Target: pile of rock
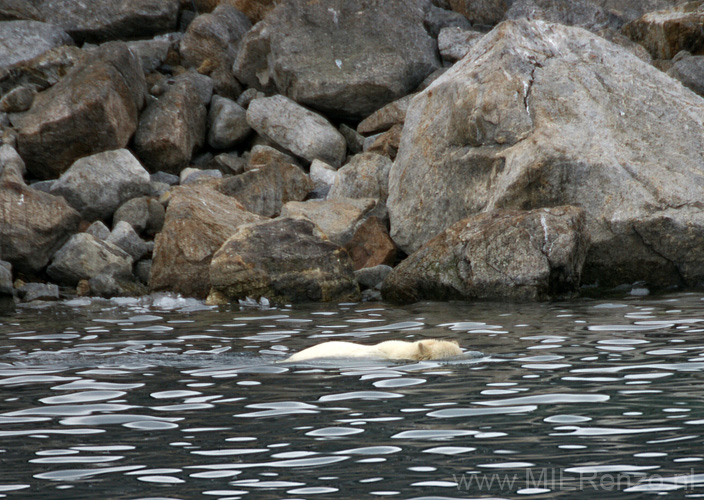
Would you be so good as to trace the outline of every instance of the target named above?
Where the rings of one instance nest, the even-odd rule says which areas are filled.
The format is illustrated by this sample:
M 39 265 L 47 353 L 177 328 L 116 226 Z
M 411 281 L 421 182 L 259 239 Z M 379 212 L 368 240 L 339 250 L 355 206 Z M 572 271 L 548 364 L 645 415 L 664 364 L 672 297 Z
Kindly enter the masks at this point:
M 703 89 L 704 1 L 490 0 L 351 0 L 346 2 L 293 0 L 150 0 L 138 3 L 122 0 L 63 0 L 0 4 L 0 297 L 55 299 L 66 294 L 117 296 L 168 290 L 218 303 L 251 297 L 287 302 L 359 300 L 360 296 L 405 302 L 424 299 L 479 298 L 545 299 L 577 293 L 581 283 L 607 285 L 644 281 L 654 286 L 699 285 L 704 279 L 704 111 Z

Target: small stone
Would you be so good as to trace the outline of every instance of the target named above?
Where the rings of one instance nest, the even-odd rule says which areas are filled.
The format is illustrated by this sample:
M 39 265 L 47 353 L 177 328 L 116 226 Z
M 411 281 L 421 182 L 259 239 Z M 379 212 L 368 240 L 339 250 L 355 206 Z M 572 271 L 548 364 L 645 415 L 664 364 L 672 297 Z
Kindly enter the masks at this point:
M 338 170 L 334 179 L 334 183 L 327 198 L 373 198 L 385 203 L 388 195 L 388 178 L 392 163 L 388 157 L 370 152 L 356 155 L 344 166 Z
M 247 122 L 246 114 L 246 110 L 235 102 L 229 99 L 215 95 L 212 100 L 208 117 L 208 123 L 209 129 L 207 139 L 210 146 L 216 149 L 230 149 L 245 139 L 250 133 L 252 129 Z
M 221 171 L 216 169 L 204 170 L 193 168 L 186 168 L 181 173 L 181 179 L 180 184 L 183 185 L 193 184 L 199 182 L 215 179 L 221 179 L 223 176 Z
M 168 82 L 173 86 L 177 86 L 181 82 L 188 81 L 193 87 L 197 96 L 203 106 L 208 106 L 212 100 L 214 89 L 214 82 L 209 76 L 193 71 L 187 71 L 178 75 Z
M 91 295 L 91 288 L 89 280 L 85 279 L 81 279 L 76 286 L 76 295 L 80 297 L 86 297 Z
M 149 279 L 151 271 L 152 263 L 152 259 L 144 259 L 136 263 L 134 270 L 135 275 L 139 280 L 139 281 L 145 285 L 149 285 Z
M 0 147 L 0 175 L 4 175 L 7 178 L 13 177 L 21 182 L 25 173 L 25 163 L 15 149 L 9 145 L 5 144 Z
M 111 233 L 105 241 L 111 243 L 120 248 L 132 257 L 133 261 L 138 261 L 149 252 L 149 248 L 146 243 L 139 236 L 128 222 L 124 221 L 120 221 L 115 226 Z
M 150 176 L 151 181 L 164 183 L 171 186 L 179 184 L 180 178 L 178 175 L 173 174 L 162 171 L 158 171 Z
M 59 288 L 56 284 L 33 283 L 27 283 L 18 289 L 18 295 L 23 302 L 31 302 L 36 300 L 51 301 L 55 301 L 59 299 Z
M 453 63 L 463 58 L 482 37 L 484 33 L 455 27 L 448 27 L 441 30 L 438 37 L 438 47 L 441 55 L 444 60 Z
M 159 198 L 172 187 L 168 184 L 160 182 L 151 181 L 150 184 L 149 195 L 155 198 Z
M 56 180 L 47 180 L 45 181 L 41 181 L 33 182 L 30 186 L 32 189 L 43 192 L 48 193 L 50 192 L 52 186 L 55 184 Z
M 135 280 L 134 276 L 130 274 L 125 274 L 121 268 L 113 266 L 109 266 L 100 273 L 89 280 L 90 287 L 93 294 L 101 297 L 108 298 L 123 296 L 139 296 L 147 294 L 147 288 L 141 283 Z
M 344 124 L 340 124 L 339 130 L 345 139 L 347 144 L 347 147 L 352 154 L 357 154 L 362 152 L 364 143 L 364 137 L 360 134 L 354 129 Z
M 386 156 L 392 160 L 396 158 L 400 144 L 403 129 L 403 125 L 398 124 L 393 126 L 390 130 L 379 135 L 367 149 L 365 149 L 365 152 L 380 154 Z
M 85 232 L 91 235 L 100 240 L 106 240 L 110 234 L 109 228 L 101 221 L 95 221 L 89 226 Z
M 243 92 L 237 99 L 236 103 L 242 107 L 242 108 L 247 109 L 252 100 L 266 97 L 264 93 L 260 91 L 255 88 L 249 88 Z
M 337 177 L 337 171 L 332 167 L 326 163 L 319 160 L 315 160 L 311 163 L 310 170 L 310 177 L 316 189 L 327 188 L 328 191 L 333 185 Z
M 25 86 L 20 86 L 5 94 L 0 101 L 0 111 L 7 113 L 16 113 L 28 110 L 33 102 L 35 93 L 33 89 Z
M 410 102 L 416 94 L 411 94 L 388 104 L 375 112 L 360 122 L 357 128 L 357 132 L 364 135 L 375 134 L 386 131 L 395 125 L 404 123 L 407 110 Z
M 130 224 L 135 231 L 140 235 L 145 229 L 149 219 L 149 197 L 138 197 L 127 201 L 120 206 L 115 212 L 113 216 L 113 229 L 119 222 L 124 221 Z
M 247 160 L 239 156 L 235 153 L 223 153 L 214 157 L 211 166 L 218 169 L 225 175 L 238 175 L 244 172 L 247 164 Z

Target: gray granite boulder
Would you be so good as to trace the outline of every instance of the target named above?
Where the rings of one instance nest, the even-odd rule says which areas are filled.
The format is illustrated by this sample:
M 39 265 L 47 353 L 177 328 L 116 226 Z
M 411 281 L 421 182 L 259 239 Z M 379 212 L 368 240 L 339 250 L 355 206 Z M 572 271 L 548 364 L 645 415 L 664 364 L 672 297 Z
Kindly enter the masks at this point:
M 14 123 L 19 132 L 18 141 L 18 151 L 27 164 L 27 168 L 36 178 L 56 178 L 79 158 L 103 151 L 125 147 L 137 126 L 138 114 L 144 103 L 146 91 L 146 84 L 140 63 L 123 42 L 112 42 L 98 48 L 81 64 L 75 67 L 54 86 L 36 96 L 30 109 L 16 118 Z
M 137 56 L 141 63 L 145 73 L 150 73 L 155 71 L 163 65 L 166 61 L 170 51 L 176 50 L 183 34 L 179 33 L 169 33 L 164 35 L 159 35 L 151 39 L 141 40 L 135 40 L 127 42 L 128 47 Z
M 454 223 L 476 213 L 504 208 L 529 209 L 570 204 L 585 209 L 586 229 L 592 244 L 586 259 L 583 279 L 587 283 L 615 284 L 645 280 L 654 285 L 695 284 L 704 280 L 704 255 L 697 255 L 704 246 L 704 210 L 699 208 L 704 186 L 704 101 L 660 71 L 620 47 L 582 29 L 536 21 L 506 21 L 489 33 L 459 62 L 410 102 L 398 155 L 390 173 L 388 205 L 391 223 L 391 236 L 400 248 L 409 254 Z
M 388 194 L 388 178 L 392 163 L 388 157 L 373 153 L 364 153 L 353 156 L 347 164 L 338 170 L 332 187 L 328 195 L 328 199 L 343 198 L 373 198 L 385 204 Z
M 106 240 L 110 235 L 110 229 L 101 221 L 99 220 L 94 222 L 87 228 L 85 232 L 93 236 L 97 239 L 102 240 Z
M 32 275 L 41 271 L 47 264 L 51 256 L 78 228 L 81 217 L 64 199 L 33 189 L 25 185 L 20 176 L 16 175 L 13 169 L 6 169 L 0 176 L 0 259 L 11 263 L 16 271 Z
M 436 42 L 423 26 L 431 2 L 423 0 L 349 0 L 343 3 L 333 0 L 310 1 L 304 0 L 289 0 L 279 5 L 244 37 L 234 67 L 236 77 L 248 86 L 271 90 L 275 89 L 296 101 L 331 115 L 360 119 L 384 105 L 409 93 L 428 75 L 439 67 Z
M 63 45 L 73 45 L 73 41 L 69 35 L 59 27 L 54 25 L 35 21 L 18 21 L 0 21 L 0 68 L 10 66 L 17 63 L 28 61 L 56 47 Z
M 111 243 L 129 254 L 134 262 L 139 260 L 151 251 L 150 245 L 139 237 L 132 226 L 128 222 L 120 221 L 115 226 L 110 234 L 105 240 L 107 243 Z
M 247 137 L 252 130 L 247 121 L 246 110 L 234 101 L 220 96 L 214 96 L 212 100 L 208 116 L 208 130 L 207 141 L 210 146 L 215 149 L 231 149 Z
M 209 184 L 197 184 L 191 186 L 174 188 L 167 210 L 163 229 L 156 237 L 149 283 L 151 291 L 173 291 L 184 295 L 205 298 L 211 288 L 208 272 L 212 256 L 240 225 L 258 221 L 260 217 L 245 210 L 237 200 L 221 193 Z
M 56 284 L 44 283 L 33 283 L 27 283 L 21 286 L 17 291 L 20 298 L 23 302 L 30 302 L 38 300 L 47 301 L 54 301 L 59 300 L 59 288 Z
M 190 81 L 183 81 L 173 86 L 159 99 L 148 106 L 141 115 L 134 139 L 134 147 L 139 157 L 151 171 L 161 170 L 172 173 L 178 173 L 189 164 L 195 150 L 204 144 L 207 112 L 197 93 L 196 89 Z
M 73 236 L 53 255 L 51 263 L 47 269 L 48 276 L 54 281 L 60 284 L 75 286 L 80 280 L 89 279 L 99 274 L 108 266 L 115 266 L 125 274 L 131 273 L 133 261 L 129 254 L 113 244 L 98 239 L 88 233 L 80 233 Z
M 354 277 L 352 263 L 346 251 L 326 238 L 314 224 L 307 220 L 282 218 L 242 226 L 229 238 L 215 254 L 210 266 L 210 278 L 214 291 L 232 300 L 265 297 L 271 301 L 279 302 L 340 301 L 358 300 L 360 292 Z
M 287 97 L 277 95 L 272 97 L 255 99 L 250 103 L 246 113 L 247 121 L 251 127 L 259 133 L 292 153 L 309 161 L 319 159 L 326 162 L 335 167 L 340 165 L 344 159 L 346 151 L 346 141 L 337 129 L 321 116 L 308 110 Z
M 100 153 L 77 160 L 51 187 L 50 194 L 61 196 L 87 220 L 105 219 L 111 216 L 120 205 L 131 198 L 148 194 L 150 189 L 150 179 L 149 174 L 135 157 L 126 148 Z
M 476 215 L 458 222 L 431 240 L 396 267 L 385 280 L 382 289 L 383 299 L 395 302 L 414 302 L 420 300 L 491 299 L 543 300 L 569 296 L 579 290 L 581 272 L 589 245 L 586 234 L 584 213 L 577 207 L 556 207 L 526 211 L 495 211 Z

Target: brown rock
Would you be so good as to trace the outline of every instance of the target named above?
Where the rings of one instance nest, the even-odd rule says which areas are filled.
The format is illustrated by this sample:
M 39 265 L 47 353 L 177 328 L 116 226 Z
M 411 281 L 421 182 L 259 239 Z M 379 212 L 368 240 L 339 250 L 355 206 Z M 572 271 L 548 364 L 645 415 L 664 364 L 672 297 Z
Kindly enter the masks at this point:
M 100 47 L 82 64 L 76 67 L 56 85 L 36 96 L 29 111 L 17 117 L 15 124 L 19 131 L 18 142 L 19 152 L 27 164 L 28 170 L 36 177 L 48 179 L 57 177 L 79 158 L 103 151 L 124 148 L 137 127 L 138 114 L 144 103 L 146 84 L 140 63 L 123 42 L 111 42 Z
M 352 238 L 345 246 L 353 261 L 355 270 L 383 265 L 392 266 L 395 262 L 397 251 L 396 247 L 389 235 L 385 224 L 377 217 L 371 217 L 360 225 Z
M 273 220 L 242 226 L 227 241 L 214 256 L 210 268 L 210 275 L 214 292 L 219 292 L 232 300 L 265 297 L 275 302 L 335 301 L 357 300 L 360 295 L 359 288 L 353 274 L 353 265 L 346 251 L 326 238 L 311 221 L 281 217 Z
M 211 184 L 197 184 L 191 186 L 174 188 L 166 214 L 163 231 L 156 236 L 149 286 L 152 291 L 166 290 L 178 292 L 184 295 L 205 298 L 210 288 L 208 269 L 213 255 L 229 236 L 233 234 L 240 225 L 260 220 L 259 216 L 246 211 L 238 201 L 217 191 Z
M 394 125 L 392 128 L 378 137 L 367 150 L 368 153 L 375 153 L 386 156 L 392 159 L 395 159 L 399 148 L 403 129 L 403 125 Z
M 358 124 L 357 128 L 357 132 L 366 135 L 373 134 L 385 131 L 397 124 L 403 124 L 408 106 L 415 94 L 409 94 L 401 99 L 391 102 L 370 115 Z
M 641 17 L 623 26 L 622 30 L 629 38 L 645 47 L 654 59 L 670 59 L 683 49 L 696 54 L 704 48 L 704 35 L 701 28 L 704 23 L 704 0 L 700 0 L 667 9 L 647 13 Z

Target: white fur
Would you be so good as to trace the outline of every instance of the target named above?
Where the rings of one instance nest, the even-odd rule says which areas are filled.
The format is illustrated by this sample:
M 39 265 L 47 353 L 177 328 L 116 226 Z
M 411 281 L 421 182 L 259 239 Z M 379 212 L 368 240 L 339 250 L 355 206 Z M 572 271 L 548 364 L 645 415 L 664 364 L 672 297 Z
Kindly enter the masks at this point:
M 303 350 L 289 357 L 286 361 L 293 362 L 310 360 L 320 358 L 377 358 L 394 360 L 401 359 L 417 360 L 440 359 L 449 358 L 463 353 L 456 342 L 434 339 L 420 341 L 412 342 L 395 340 L 382 342 L 371 346 L 341 341 L 330 341 Z

